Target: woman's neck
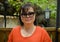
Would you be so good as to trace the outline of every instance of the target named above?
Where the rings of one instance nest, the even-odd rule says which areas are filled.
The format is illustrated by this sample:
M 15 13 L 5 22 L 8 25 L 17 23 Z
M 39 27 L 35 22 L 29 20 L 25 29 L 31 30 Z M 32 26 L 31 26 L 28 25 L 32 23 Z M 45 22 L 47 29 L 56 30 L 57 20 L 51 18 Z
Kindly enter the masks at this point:
M 36 29 L 36 26 L 32 25 L 28 26 L 29 25 L 24 25 L 22 29 L 21 30 L 21 35 L 24 37 L 28 37 L 32 35 Z
M 26 25 L 26 23 L 23 27 L 23 29 L 26 29 L 24 30 L 29 31 L 30 29 L 30 31 L 34 29 L 35 25 L 34 27 L 34 24 L 30 24 Z

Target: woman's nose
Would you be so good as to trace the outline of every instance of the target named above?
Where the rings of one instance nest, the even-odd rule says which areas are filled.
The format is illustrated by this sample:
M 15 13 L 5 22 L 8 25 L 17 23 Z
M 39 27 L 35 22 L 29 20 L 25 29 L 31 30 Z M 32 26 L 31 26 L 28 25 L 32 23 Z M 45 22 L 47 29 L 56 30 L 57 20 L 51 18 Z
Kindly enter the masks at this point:
M 29 17 L 29 15 L 26 15 L 26 17 Z

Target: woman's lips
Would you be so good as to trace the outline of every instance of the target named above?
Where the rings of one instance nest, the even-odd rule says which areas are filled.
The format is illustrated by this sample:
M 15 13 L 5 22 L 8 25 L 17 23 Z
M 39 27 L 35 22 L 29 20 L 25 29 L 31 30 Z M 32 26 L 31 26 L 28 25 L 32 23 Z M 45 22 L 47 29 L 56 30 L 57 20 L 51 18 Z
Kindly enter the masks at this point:
M 26 21 L 30 21 L 31 19 L 32 18 L 27 18 Z

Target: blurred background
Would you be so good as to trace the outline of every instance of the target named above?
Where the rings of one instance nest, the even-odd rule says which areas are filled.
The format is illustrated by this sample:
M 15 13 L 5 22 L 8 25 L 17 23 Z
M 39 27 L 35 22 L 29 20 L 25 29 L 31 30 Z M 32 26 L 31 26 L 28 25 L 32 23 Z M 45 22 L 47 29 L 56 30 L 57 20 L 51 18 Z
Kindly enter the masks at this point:
M 34 4 L 37 10 L 36 10 L 36 14 L 38 14 L 36 18 L 37 19 L 36 21 L 37 21 L 37 25 L 42 26 L 42 27 L 45 27 L 46 30 L 47 30 L 48 33 L 49 33 L 49 35 L 51 38 L 53 42 L 60 42 L 60 28 L 59 27 L 60 27 L 60 19 L 59 18 L 60 18 L 60 1 L 59 0 L 0 0 L 0 42 L 7 42 L 8 36 L 13 27 L 17 26 L 17 25 L 20 25 L 20 22 L 19 22 L 19 8 L 20 8 L 20 6 L 24 5 L 25 3 L 27 3 L 27 2 L 31 2 L 32 4 Z M 42 7 L 40 8 L 40 7 Z M 41 10 L 40 10 L 41 9 Z
M 28 2 L 32 2 L 31 3 L 36 5 L 37 9 L 37 14 L 40 14 L 38 15 L 37 16 L 37 25 L 45 27 L 55 27 L 56 25 L 56 21 L 57 7 L 57 0 L 0 0 L 0 28 L 4 27 L 9 28 L 15 27 L 15 26 L 19 25 L 19 16 L 18 18 L 19 15 L 18 10 L 20 6 Z M 42 10 L 41 11 L 39 10 L 40 8 L 40 6 Z

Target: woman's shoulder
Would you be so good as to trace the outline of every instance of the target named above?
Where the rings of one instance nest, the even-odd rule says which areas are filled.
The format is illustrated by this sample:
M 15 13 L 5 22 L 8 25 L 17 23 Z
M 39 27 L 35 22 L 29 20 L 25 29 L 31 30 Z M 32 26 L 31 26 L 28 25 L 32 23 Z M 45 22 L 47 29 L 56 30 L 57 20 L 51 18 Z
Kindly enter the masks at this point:
M 41 30 L 45 28 L 44 27 L 38 26 L 36 26 L 36 28 Z
M 45 28 L 40 26 L 36 26 L 37 30 L 39 30 L 41 32 L 46 32 Z
M 37 26 L 37 31 L 42 34 L 45 35 L 49 34 L 48 33 L 47 30 L 43 27 Z
M 21 26 L 19 25 L 14 27 L 13 26 L 12 31 L 19 30 L 21 29 Z

